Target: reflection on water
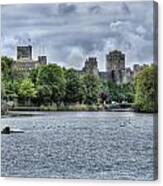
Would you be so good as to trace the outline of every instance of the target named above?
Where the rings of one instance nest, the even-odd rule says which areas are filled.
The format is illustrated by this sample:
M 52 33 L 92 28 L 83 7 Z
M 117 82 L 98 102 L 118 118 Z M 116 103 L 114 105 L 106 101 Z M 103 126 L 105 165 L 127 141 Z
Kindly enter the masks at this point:
M 58 112 L 54 113 L 45 113 L 41 116 L 27 117 L 2 118 L 2 127 L 9 126 L 13 129 L 19 129 L 24 130 L 24 133 L 18 134 L 2 135 L 2 157 L 1 172 L 2 176 L 40 177 L 67 178 L 78 178 L 101 179 L 122 179 L 145 180 L 152 180 L 154 176 L 154 154 L 153 147 L 154 143 L 153 128 L 153 115 L 148 114 L 144 114 L 113 112 Z

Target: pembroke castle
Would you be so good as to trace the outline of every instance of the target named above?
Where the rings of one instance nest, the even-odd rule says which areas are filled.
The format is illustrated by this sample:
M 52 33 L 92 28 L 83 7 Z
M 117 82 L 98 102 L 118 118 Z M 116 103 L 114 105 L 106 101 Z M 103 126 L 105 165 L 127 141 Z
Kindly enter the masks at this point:
M 106 71 L 99 71 L 98 66 L 98 62 L 96 57 L 90 57 L 85 61 L 84 66 L 81 70 L 76 70 L 78 73 L 82 75 L 87 74 L 92 74 L 98 77 L 103 80 L 110 81 L 112 81 L 118 84 L 127 83 L 133 81 L 134 78 L 136 74 L 146 66 L 147 65 L 144 65 L 134 64 L 133 69 L 130 68 L 125 66 L 125 54 L 118 50 L 113 50 L 106 54 Z M 17 59 L 15 64 L 14 65 L 15 70 L 20 74 L 29 74 L 30 71 L 36 68 L 40 65 L 44 65 L 48 64 L 47 61 L 47 56 L 38 56 L 38 60 L 33 60 L 32 57 L 32 47 L 33 46 L 30 45 L 26 46 L 17 46 Z

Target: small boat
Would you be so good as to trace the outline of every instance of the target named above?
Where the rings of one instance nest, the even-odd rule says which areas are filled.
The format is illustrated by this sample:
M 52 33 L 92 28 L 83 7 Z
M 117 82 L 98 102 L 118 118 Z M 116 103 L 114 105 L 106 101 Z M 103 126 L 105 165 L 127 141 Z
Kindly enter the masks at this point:
M 5 127 L 1 132 L 1 134 L 5 134 L 18 133 L 23 133 L 25 132 L 19 129 L 12 129 L 11 131 L 10 127 Z
M 1 132 L 1 134 L 10 134 L 11 130 L 10 132 L 10 127 L 5 127 Z
M 13 129 L 12 128 L 11 133 L 24 133 L 24 131 L 20 129 Z

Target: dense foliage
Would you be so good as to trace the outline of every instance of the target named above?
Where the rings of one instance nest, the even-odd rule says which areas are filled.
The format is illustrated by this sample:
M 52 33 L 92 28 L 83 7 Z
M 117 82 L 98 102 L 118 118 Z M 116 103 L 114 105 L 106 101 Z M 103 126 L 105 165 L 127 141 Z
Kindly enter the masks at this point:
M 85 104 L 96 104 L 98 101 L 100 90 L 100 82 L 98 78 L 92 75 L 88 74 L 88 75 L 83 76 L 82 81 L 82 87 L 84 95 L 83 96 L 83 100 Z
M 25 79 L 24 79 L 21 81 L 20 86 L 18 90 L 18 94 L 22 100 L 23 99 L 24 99 L 26 104 L 29 105 L 30 103 L 31 98 L 37 97 L 36 96 L 36 94 L 37 92 L 34 86 L 34 84 L 33 84 L 31 79 L 27 78 Z
M 15 62 L 12 58 L 5 57 L 1 57 L 1 88 L 2 88 L 1 90 L 2 96 L 4 99 L 8 99 L 10 100 L 16 97 L 17 97 L 18 91 L 17 92 L 18 88 L 18 80 L 15 79 L 14 76 L 15 78 L 15 73 L 13 68 L 12 67 Z
M 66 71 L 65 72 L 66 85 L 65 92 L 64 102 L 71 104 L 72 103 L 81 103 L 83 98 L 84 93 L 81 84 L 82 86 L 82 81 L 79 75 L 75 70 L 71 69 L 70 69 Z
M 5 79 L 9 81 L 13 79 L 14 75 L 14 71 L 12 67 L 15 61 L 11 58 L 5 57 L 1 57 L 1 66 L 2 74 L 2 78 L 5 77 Z
M 35 81 L 32 82 L 35 82 L 37 88 L 39 93 L 38 94 L 40 97 L 41 100 L 43 95 L 44 94 L 45 97 L 49 97 L 50 98 L 52 102 L 60 103 L 64 99 L 65 93 L 65 89 L 66 83 L 64 75 L 64 72 L 62 68 L 55 64 L 53 65 L 43 65 L 39 67 L 36 79 L 36 83 Z M 46 91 L 43 93 L 42 92 L 44 90 Z
M 146 68 L 138 74 L 135 80 L 136 93 L 135 96 L 135 106 L 138 111 L 145 112 L 157 112 L 157 85 L 157 67 L 153 65 L 151 66 Z
M 146 69 L 139 73 L 136 78 L 135 83 L 128 83 L 119 85 L 113 82 L 109 81 L 102 81 L 97 77 L 90 74 L 81 75 L 81 74 L 73 69 L 66 69 L 59 66 L 55 64 L 43 65 L 39 66 L 38 68 L 31 71 L 28 77 L 19 76 L 22 78 L 17 78 L 13 68 L 14 60 L 6 57 L 1 57 L 2 65 L 2 83 L 1 85 L 2 99 L 10 101 L 17 98 L 19 104 L 23 105 L 42 106 L 54 107 L 56 104 L 58 108 L 62 108 L 62 107 L 70 109 L 70 110 L 74 108 L 78 110 L 83 109 L 88 110 L 92 106 L 96 105 L 104 107 L 109 104 L 114 102 L 123 103 L 135 103 L 135 108 L 139 111 L 148 112 L 152 112 L 157 110 L 157 106 L 155 103 L 157 85 L 156 75 L 157 71 L 154 66 L 146 67 Z M 69 108 L 73 105 L 77 107 Z M 84 105 L 89 105 L 86 109 Z

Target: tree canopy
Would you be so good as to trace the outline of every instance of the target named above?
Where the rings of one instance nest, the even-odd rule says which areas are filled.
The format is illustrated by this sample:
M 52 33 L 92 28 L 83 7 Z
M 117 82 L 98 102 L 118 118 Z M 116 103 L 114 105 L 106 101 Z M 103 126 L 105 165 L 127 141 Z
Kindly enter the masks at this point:
M 124 102 L 134 103 L 136 110 L 143 112 L 157 112 L 157 67 L 153 65 L 145 67 L 144 69 L 139 72 L 135 79 L 135 82 L 131 82 L 124 84 L 117 84 L 111 81 L 104 81 L 99 79 L 98 77 L 91 74 L 81 74 L 73 69 L 67 69 L 56 64 L 42 65 L 39 66 L 35 69 L 29 71 L 29 75 L 19 77 L 15 74 L 13 66 L 15 62 L 12 58 L 2 57 L 1 62 L 2 77 L 1 86 L 2 87 L 1 91 L 3 100 L 13 100 L 14 98 L 18 98 L 18 102 L 24 99 L 29 101 L 33 104 L 42 105 L 53 105 L 53 103 L 59 105 L 63 104 L 67 105 L 76 104 L 82 104 L 95 105 L 103 104 L 103 106 L 109 104 L 113 101 L 120 103 Z
M 82 100 L 83 95 L 82 84 L 81 79 L 79 75 L 75 70 L 71 69 L 70 69 L 66 71 L 65 72 L 66 83 L 65 94 L 65 102 L 72 103 L 81 102 Z
M 38 86 L 42 85 L 41 86 L 47 85 L 52 93 L 51 98 L 54 102 L 60 102 L 64 98 L 65 92 L 65 87 L 66 81 L 64 76 L 64 72 L 62 68 L 55 64 L 51 65 L 42 65 L 38 70 L 36 85 Z
M 1 59 L 1 67 L 2 77 L 3 79 L 7 79 L 8 81 L 12 79 L 13 79 L 14 73 L 14 69 L 12 67 L 15 62 L 12 58 L 7 58 L 9 57 L 2 56 Z
M 157 104 L 157 67 L 153 65 L 151 66 L 146 68 L 140 72 L 138 74 L 135 80 L 135 88 L 136 92 L 135 97 L 135 106 L 138 111 L 145 112 L 157 112 L 158 107 Z
M 89 104 L 96 104 L 98 102 L 98 98 L 100 93 L 100 86 L 101 88 L 100 80 L 95 76 L 90 74 L 86 74 L 88 75 L 83 76 L 82 81 L 83 84 L 82 85 L 84 96 L 84 103 Z
M 21 81 L 18 93 L 21 98 L 29 101 L 30 99 L 36 97 L 37 92 L 35 88 L 33 83 L 32 83 L 31 79 L 27 78 L 25 79 L 24 79 Z

